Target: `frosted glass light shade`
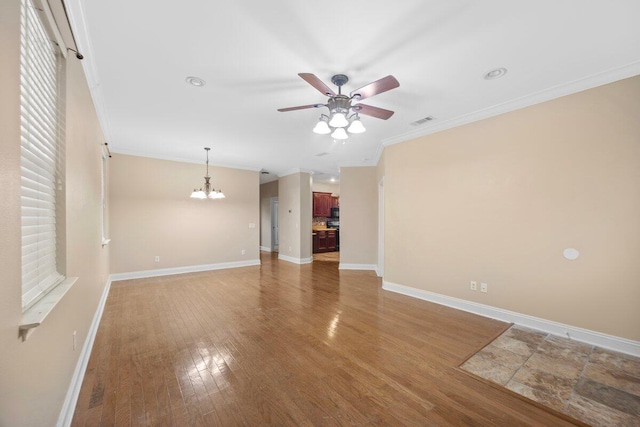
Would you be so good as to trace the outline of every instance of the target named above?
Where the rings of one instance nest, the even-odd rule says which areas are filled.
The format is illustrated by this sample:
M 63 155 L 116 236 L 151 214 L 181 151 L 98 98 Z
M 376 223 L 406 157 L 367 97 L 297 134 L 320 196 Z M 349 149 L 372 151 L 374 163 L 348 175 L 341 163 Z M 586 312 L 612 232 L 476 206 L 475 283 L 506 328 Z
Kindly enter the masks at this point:
M 337 140 L 344 140 L 348 138 L 348 137 L 347 133 L 343 127 L 338 127 L 331 135 L 332 137 Z
M 319 134 L 327 134 L 331 133 L 331 130 L 329 126 L 326 121 L 327 120 L 320 119 L 317 123 L 313 130 L 314 133 Z
M 337 112 L 335 113 L 334 113 L 329 123 L 330 126 L 336 128 L 342 128 L 348 126 L 349 124 L 348 120 L 346 118 L 344 113 Z
M 225 195 L 219 190 L 213 190 L 215 191 L 211 191 L 208 196 L 211 199 L 221 199 L 225 198 Z
M 206 199 L 207 197 L 207 196 L 204 191 L 200 190 L 194 190 L 190 197 L 196 199 Z
M 347 130 L 351 133 L 357 134 L 362 133 L 366 131 L 366 129 L 361 122 L 359 118 L 355 118 Z

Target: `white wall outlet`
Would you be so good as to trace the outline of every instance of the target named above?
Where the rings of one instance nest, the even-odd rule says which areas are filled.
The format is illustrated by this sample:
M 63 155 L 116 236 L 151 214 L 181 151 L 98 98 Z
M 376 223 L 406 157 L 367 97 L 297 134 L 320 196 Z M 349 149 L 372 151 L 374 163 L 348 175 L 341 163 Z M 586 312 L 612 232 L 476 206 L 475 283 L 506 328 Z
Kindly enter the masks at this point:
M 77 332 L 75 331 L 74 330 L 72 336 L 73 342 L 73 349 L 75 352 L 77 345 Z
M 471 281 L 470 284 L 470 290 L 473 291 L 477 291 L 477 282 L 475 281 Z
M 480 286 L 480 291 L 484 293 L 487 293 L 488 291 L 488 287 L 487 283 L 481 283 Z
M 245 255 L 246 254 L 246 250 L 244 248 L 241 252 L 242 255 Z
M 254 223 L 249 223 L 249 227 L 250 229 L 254 229 L 256 226 L 256 224 Z
M 160 258 L 159 256 L 155 256 L 155 262 L 158 263 L 160 262 Z

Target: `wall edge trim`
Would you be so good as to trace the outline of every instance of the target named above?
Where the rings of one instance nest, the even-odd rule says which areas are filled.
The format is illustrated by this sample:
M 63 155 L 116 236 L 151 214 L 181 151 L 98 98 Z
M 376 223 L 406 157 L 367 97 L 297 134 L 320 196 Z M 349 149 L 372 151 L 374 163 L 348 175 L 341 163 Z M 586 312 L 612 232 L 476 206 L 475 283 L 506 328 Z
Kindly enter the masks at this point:
M 144 278 L 163 276 L 195 272 L 207 271 L 232 268 L 236 268 L 260 265 L 261 263 L 259 259 L 252 259 L 254 260 L 228 262 L 224 263 L 207 264 L 169 268 L 129 272 L 112 274 L 110 276 L 112 281 L 117 281 Z
M 374 264 L 366 264 L 346 263 L 339 263 L 339 270 L 365 270 L 376 271 L 378 267 Z
M 427 126 L 416 129 L 382 140 L 382 146 L 384 147 L 407 141 L 464 125 L 524 108 L 570 95 L 618 81 L 640 75 L 640 60 L 626 65 L 600 72 L 548 88 L 494 105 L 486 108 L 441 121 L 436 121 Z
M 312 257 L 306 258 L 298 258 L 287 256 L 288 255 L 279 254 L 278 256 L 278 260 L 281 260 L 297 264 L 307 264 L 312 263 L 313 259 Z
M 487 305 L 465 300 L 406 286 L 383 280 L 382 289 L 389 291 L 424 300 L 475 314 L 540 330 L 555 335 L 564 337 L 568 336 L 572 339 L 634 356 L 640 357 L 640 342 L 578 327 L 503 309 Z
M 77 402 L 90 356 L 109 292 L 112 280 L 110 275 L 104 287 L 104 288 L 86 337 L 81 351 L 68 389 L 63 404 L 57 423 L 57 427 L 67 427 L 71 425 Z

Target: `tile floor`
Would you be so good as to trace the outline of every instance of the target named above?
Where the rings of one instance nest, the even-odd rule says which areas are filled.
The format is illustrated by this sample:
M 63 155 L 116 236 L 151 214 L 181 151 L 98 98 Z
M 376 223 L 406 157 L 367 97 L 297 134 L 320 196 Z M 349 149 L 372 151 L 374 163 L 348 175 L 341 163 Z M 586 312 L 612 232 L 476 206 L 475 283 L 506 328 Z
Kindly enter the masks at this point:
M 517 393 L 593 426 L 640 426 L 640 358 L 604 349 L 569 339 L 514 325 L 495 340 L 464 363 L 462 369 L 499 384 Z

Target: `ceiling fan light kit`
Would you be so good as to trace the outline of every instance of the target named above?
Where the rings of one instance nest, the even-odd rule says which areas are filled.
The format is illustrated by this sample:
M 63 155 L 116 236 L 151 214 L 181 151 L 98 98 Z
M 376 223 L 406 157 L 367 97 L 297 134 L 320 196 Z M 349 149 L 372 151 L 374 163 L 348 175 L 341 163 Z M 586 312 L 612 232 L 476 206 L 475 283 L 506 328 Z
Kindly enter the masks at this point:
M 331 135 L 334 139 L 339 140 L 343 140 L 348 138 L 348 135 L 344 127 L 339 127 L 335 129 L 335 130 Z
M 342 94 L 341 89 L 344 84 L 348 82 L 348 76 L 341 74 L 334 75 L 330 81 L 339 88 L 337 94 L 312 73 L 300 73 L 298 75 L 330 99 L 324 104 L 314 104 L 278 109 L 278 111 L 283 112 L 312 108 L 328 107 L 329 111 L 329 116 L 322 114 L 312 132 L 319 134 L 330 134 L 335 140 L 345 140 L 349 137 L 347 132 L 355 134 L 366 132 L 366 129 L 360 120 L 359 113 L 381 119 L 386 120 L 392 116 L 395 112 L 360 103 L 352 104 L 361 100 L 390 90 L 399 87 L 399 83 L 394 77 L 390 75 L 371 83 L 351 92 L 349 96 Z
M 209 173 L 208 169 L 209 163 L 209 156 L 208 156 L 210 149 L 209 147 L 204 147 L 207 155 L 206 162 L 206 172 L 204 188 L 196 189 L 195 188 L 193 192 L 190 197 L 194 199 L 224 199 L 225 196 L 221 189 L 217 190 L 211 186 Z
M 314 133 L 321 134 L 327 134 L 331 133 L 331 130 L 328 123 L 329 119 L 329 117 L 323 114 L 322 114 L 313 130 Z

